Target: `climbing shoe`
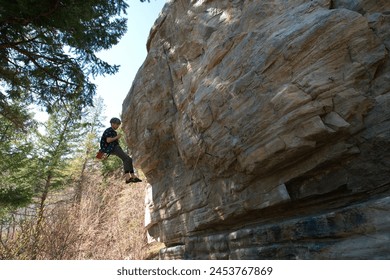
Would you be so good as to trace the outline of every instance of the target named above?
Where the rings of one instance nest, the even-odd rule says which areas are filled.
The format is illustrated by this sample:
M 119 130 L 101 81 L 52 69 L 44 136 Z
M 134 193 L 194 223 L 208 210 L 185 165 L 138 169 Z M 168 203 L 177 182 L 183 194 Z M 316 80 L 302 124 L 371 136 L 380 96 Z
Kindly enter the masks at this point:
M 143 182 L 142 181 L 142 180 L 138 178 L 131 178 L 127 180 L 126 179 L 126 184 L 131 183 Z

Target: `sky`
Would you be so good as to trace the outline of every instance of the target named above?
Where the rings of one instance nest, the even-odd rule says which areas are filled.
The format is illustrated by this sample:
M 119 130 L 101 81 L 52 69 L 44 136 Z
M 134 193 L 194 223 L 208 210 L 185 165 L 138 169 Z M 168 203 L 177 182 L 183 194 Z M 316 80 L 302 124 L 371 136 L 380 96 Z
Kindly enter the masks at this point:
M 129 5 L 126 16 L 128 19 L 128 28 L 127 32 L 122 38 L 118 44 L 114 46 L 109 50 L 97 53 L 98 57 L 112 65 L 120 65 L 119 71 L 115 75 L 101 76 L 97 77 L 93 82 L 97 85 L 97 96 L 104 98 L 105 110 L 105 118 L 102 118 L 104 124 L 107 124 L 112 117 L 120 117 L 122 110 L 122 103 L 131 87 L 135 76 L 138 70 L 144 61 L 147 54 L 146 45 L 150 30 L 167 0 L 150 0 L 150 2 L 140 2 L 140 0 L 126 0 Z

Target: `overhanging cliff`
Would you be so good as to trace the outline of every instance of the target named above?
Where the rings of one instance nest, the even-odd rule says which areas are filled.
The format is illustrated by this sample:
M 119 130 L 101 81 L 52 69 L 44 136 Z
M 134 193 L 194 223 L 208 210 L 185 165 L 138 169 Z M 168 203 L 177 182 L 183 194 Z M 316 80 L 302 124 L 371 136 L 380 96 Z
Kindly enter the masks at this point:
M 147 227 L 150 235 L 165 243 L 167 248 L 161 251 L 160 258 L 206 259 L 317 258 L 390 258 L 390 2 L 386 0 L 326 0 L 212 1 L 178 0 L 167 3 L 152 29 L 147 43 L 148 53 L 123 104 L 123 122 L 127 140 L 137 167 L 143 170 L 150 184 L 147 211 Z

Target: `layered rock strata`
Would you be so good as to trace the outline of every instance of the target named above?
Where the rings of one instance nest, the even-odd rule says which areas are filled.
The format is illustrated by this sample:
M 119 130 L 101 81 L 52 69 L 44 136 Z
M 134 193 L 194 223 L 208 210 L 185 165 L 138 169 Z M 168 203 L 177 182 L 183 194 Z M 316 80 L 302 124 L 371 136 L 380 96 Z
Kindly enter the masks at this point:
M 145 173 L 150 184 L 146 221 L 149 234 L 167 245 L 160 253 L 160 259 L 253 259 L 390 258 L 390 58 L 390 2 L 386 0 L 292 0 L 246 1 L 228 0 L 178 0 L 167 3 L 152 29 L 147 44 L 148 53 L 123 104 L 124 129 L 136 166 Z

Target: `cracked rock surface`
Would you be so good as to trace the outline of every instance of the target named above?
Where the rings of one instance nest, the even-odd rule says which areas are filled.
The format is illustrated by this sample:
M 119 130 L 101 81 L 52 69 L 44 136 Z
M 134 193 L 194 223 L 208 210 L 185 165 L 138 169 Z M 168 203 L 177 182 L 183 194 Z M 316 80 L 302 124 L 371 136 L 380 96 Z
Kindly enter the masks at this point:
M 344 259 L 390 258 L 390 22 L 390 2 L 386 0 L 290 0 L 249 1 L 207 0 L 176 0 L 167 3 L 152 28 L 147 44 L 148 53 L 123 104 L 123 125 L 135 165 L 146 174 L 149 184 L 146 211 L 146 226 L 150 235 L 167 246 L 159 254 L 160 259 Z

